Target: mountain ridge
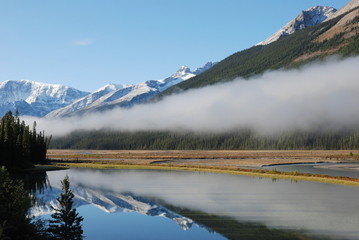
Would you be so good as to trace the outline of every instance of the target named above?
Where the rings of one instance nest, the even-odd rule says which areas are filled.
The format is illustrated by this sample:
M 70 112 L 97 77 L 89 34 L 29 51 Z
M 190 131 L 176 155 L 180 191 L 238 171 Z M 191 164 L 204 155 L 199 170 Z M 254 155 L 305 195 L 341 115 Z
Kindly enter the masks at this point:
M 168 89 L 157 96 L 154 100 L 158 101 L 169 95 L 191 89 L 203 87 L 223 82 L 231 81 L 237 78 L 246 80 L 256 75 L 262 74 L 266 71 L 295 68 L 315 60 L 320 60 L 328 56 L 337 54 L 343 57 L 355 55 L 359 55 L 359 13 L 356 8 L 350 10 L 350 11 L 322 23 L 295 32 L 278 40 L 266 45 L 257 45 L 233 54 L 218 63 L 212 68 L 205 72 L 185 82 L 180 83 L 175 86 Z M 350 19 L 344 23 L 345 27 L 336 31 L 323 40 L 317 40 L 328 32 L 330 32 L 339 22 L 346 18 Z M 356 6 L 355 4 L 350 6 Z
M 248 79 L 252 76 L 271 70 L 282 68 L 289 68 L 333 54 L 340 54 L 344 55 L 359 54 L 358 46 L 358 33 L 359 25 L 358 20 L 359 10 L 354 8 L 359 6 L 359 0 L 353 0 L 336 12 L 332 7 L 316 6 L 302 12 L 293 20 L 278 31 L 268 39 L 248 49 L 236 53 L 217 63 L 209 62 L 202 67 L 192 71 L 184 65 L 176 72 L 169 77 L 158 80 L 149 80 L 142 83 L 129 85 L 108 84 L 91 93 L 69 88 L 68 98 L 59 96 L 55 94 L 51 95 L 52 91 L 47 89 L 56 89 L 56 87 L 44 87 L 26 95 L 16 89 L 3 91 L 6 81 L 0 84 L 0 114 L 4 115 L 9 110 L 14 111 L 19 110 L 21 115 L 27 115 L 50 118 L 74 116 L 99 111 L 105 111 L 117 107 L 129 108 L 137 104 L 160 99 L 164 96 L 194 88 L 202 87 L 220 82 L 230 81 L 236 78 Z M 23 82 L 29 84 L 36 85 L 34 81 Z M 13 94 L 12 98 L 5 94 Z M 307 25 L 307 14 L 309 18 Z M 61 85 L 52 85 L 58 87 Z
M 14 112 L 18 111 L 20 115 L 24 115 L 49 118 L 56 117 L 63 117 L 73 114 L 90 112 L 104 109 L 104 110 L 116 107 L 129 107 L 143 102 L 155 96 L 170 87 L 178 83 L 189 79 L 207 70 L 213 66 L 216 62 L 208 62 L 203 66 L 198 68 L 193 71 L 184 65 L 169 77 L 158 80 L 149 80 L 145 82 L 137 84 L 117 84 L 111 83 L 105 85 L 91 93 L 83 91 L 63 85 L 37 82 L 29 80 L 7 80 L 0 83 L 0 115 L 3 116 L 6 112 L 10 111 Z
M 303 29 L 309 27 L 316 25 L 324 21 L 331 16 L 337 11 L 335 8 L 326 6 L 315 6 L 303 11 L 299 15 L 268 38 L 265 40 L 255 45 L 267 45 L 278 40 L 279 39 L 294 33 L 295 32 Z
M 10 110 L 14 112 L 18 110 L 21 114 L 26 115 L 41 117 L 53 110 L 67 105 L 76 99 L 84 96 L 89 93 L 66 86 L 55 84 L 42 83 L 28 80 L 7 80 L 0 83 L 0 115 L 3 115 Z
M 158 80 L 149 80 L 142 83 L 129 85 L 121 85 L 113 86 L 111 91 L 107 91 L 107 87 L 103 87 L 65 107 L 55 110 L 46 115 L 46 118 L 64 117 L 83 114 L 96 111 L 101 111 L 111 109 L 115 107 L 123 107 L 127 108 L 144 102 L 157 95 L 161 92 L 176 84 L 189 79 L 209 69 L 217 63 L 213 62 L 208 62 L 203 66 L 192 71 L 189 67 L 182 65 L 176 72 L 169 77 Z
M 337 17 L 350 11 L 355 8 L 359 7 L 359 0 L 352 0 L 344 6 L 333 14 L 333 15 L 329 17 L 325 20 L 323 21 L 328 21 Z

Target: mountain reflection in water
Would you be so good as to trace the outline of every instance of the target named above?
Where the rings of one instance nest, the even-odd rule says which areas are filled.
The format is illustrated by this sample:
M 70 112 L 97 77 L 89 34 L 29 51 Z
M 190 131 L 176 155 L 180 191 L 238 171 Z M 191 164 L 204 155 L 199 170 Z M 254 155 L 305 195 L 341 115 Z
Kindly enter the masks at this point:
M 230 239 L 335 239 L 358 239 L 359 233 L 357 227 L 359 223 L 359 206 L 356 200 L 359 196 L 359 192 L 357 188 L 318 183 L 302 182 L 295 184 L 285 180 L 280 180 L 274 183 L 271 179 L 206 173 L 147 170 L 111 170 L 72 169 L 64 171 L 47 172 L 51 187 L 46 189 L 43 193 L 37 193 L 38 198 L 46 205 L 34 207 L 32 211 L 32 215 L 50 214 L 49 206 L 56 203 L 56 198 L 60 191 L 60 182 L 65 174 L 69 175 L 71 183 L 76 198 L 75 207 L 91 204 L 108 213 L 119 213 L 135 212 L 148 216 L 160 216 L 175 222 L 185 231 L 196 227 L 212 233 L 217 232 L 214 239 L 223 239 L 223 236 Z M 157 236 L 146 236 L 150 239 Z
M 188 230 L 194 222 L 190 219 L 182 216 L 164 207 L 149 199 L 129 193 L 120 193 L 105 191 L 98 189 L 92 189 L 85 186 L 75 185 L 72 184 L 71 188 L 75 196 L 74 201 L 74 207 L 78 208 L 81 206 L 90 204 L 107 213 L 130 212 L 135 212 L 149 216 L 161 216 L 172 220 L 182 227 L 183 230 Z M 62 191 L 56 186 L 55 186 L 50 189 L 42 193 L 39 193 L 35 196 L 40 204 L 33 207 L 30 212 L 30 215 L 35 216 L 39 216 L 52 213 L 52 207 L 59 208 L 58 203 L 56 199 Z

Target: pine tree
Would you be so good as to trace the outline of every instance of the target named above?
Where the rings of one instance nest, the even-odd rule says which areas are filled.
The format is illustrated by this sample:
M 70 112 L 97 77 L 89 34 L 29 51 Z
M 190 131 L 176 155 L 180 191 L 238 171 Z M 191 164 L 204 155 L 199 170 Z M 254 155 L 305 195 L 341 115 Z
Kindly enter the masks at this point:
M 61 182 L 63 192 L 57 200 L 60 206 L 60 209 L 54 208 L 55 212 L 51 215 L 52 219 L 50 221 L 49 232 L 53 235 L 54 239 L 69 240 L 79 240 L 83 239 L 83 232 L 81 222 L 83 221 L 83 217 L 79 216 L 75 209 L 73 209 L 73 201 L 74 195 L 70 189 L 70 181 L 67 175 Z
M 37 133 L 36 128 L 36 122 L 34 122 L 33 129 L 31 132 L 29 125 L 28 127 L 23 120 L 21 123 L 17 113 L 14 117 L 11 110 L 0 119 L 0 165 L 5 166 L 10 169 L 19 168 L 26 168 L 30 167 L 34 164 L 39 163 L 44 163 L 46 160 L 46 155 L 47 149 L 51 138 L 46 138 L 44 132 Z

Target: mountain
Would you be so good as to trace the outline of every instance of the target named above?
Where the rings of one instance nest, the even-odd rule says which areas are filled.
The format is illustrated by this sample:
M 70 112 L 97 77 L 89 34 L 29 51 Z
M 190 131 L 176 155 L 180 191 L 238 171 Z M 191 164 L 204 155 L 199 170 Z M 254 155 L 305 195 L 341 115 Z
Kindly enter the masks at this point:
M 128 107 L 154 99 L 160 99 L 164 96 L 194 88 L 202 87 L 239 78 L 246 79 L 269 70 L 297 67 L 311 61 L 335 54 L 346 56 L 359 54 L 358 19 L 359 0 L 353 0 L 338 11 L 330 7 L 316 6 L 302 12 L 293 20 L 268 39 L 248 49 L 238 52 L 215 64 L 211 62 L 202 67 L 192 71 L 184 65 L 170 77 L 159 80 L 150 80 L 136 85 L 123 85 L 109 84 L 90 94 L 66 87 L 68 89 L 60 89 L 60 85 L 41 84 L 29 81 L 7 81 L 0 84 L 0 115 L 9 110 L 19 110 L 22 115 L 45 116 L 49 118 L 58 117 L 63 117 L 82 114 L 90 112 L 107 110 L 116 107 Z
M 109 84 L 107 84 L 94 92 L 87 95 L 62 108 L 56 109 L 48 114 L 47 115 L 48 118 L 55 117 L 65 115 L 87 107 L 99 99 L 107 94 L 126 87 L 125 85 Z
M 61 85 L 58 85 L 42 83 L 26 80 L 14 81 L 16 80 L 8 80 L 0 83 L 0 117 L 10 110 L 14 112 L 18 110 L 21 115 L 27 115 L 41 117 L 54 110 L 65 106 L 71 103 L 77 99 L 83 97 L 89 93 L 81 91 L 76 89 Z
M 334 38 L 338 35 L 344 38 L 350 38 L 358 34 L 359 30 L 359 20 L 358 22 L 359 14 L 359 0 L 353 0 L 342 8 L 329 18 L 327 19 L 329 20 L 333 18 L 333 16 L 338 16 L 336 17 L 343 15 L 339 21 L 330 29 L 317 38 L 317 42 L 320 42 L 327 41 Z M 350 12 L 346 14 L 345 15 L 346 12 Z
M 358 0 L 354 0 L 338 12 L 343 12 L 345 9 L 345 13 L 316 25 L 302 29 L 269 44 L 265 45 L 257 45 L 245 50 L 236 53 L 219 62 L 210 69 L 186 81 L 180 83 L 168 89 L 156 97 L 156 100 L 160 100 L 165 96 L 195 88 L 198 88 L 222 82 L 231 81 L 237 78 L 247 79 L 270 70 L 295 68 L 314 60 L 319 60 L 331 55 L 340 55 L 344 57 L 356 55 L 359 55 L 359 21 Z
M 338 11 L 336 12 L 325 20 L 326 21 L 328 21 L 339 16 L 348 12 L 354 9 L 359 7 L 359 0 L 352 0 Z
M 63 117 L 87 113 L 90 112 L 106 110 L 116 107 L 131 107 L 136 104 L 142 103 L 157 95 L 168 88 L 181 82 L 189 79 L 211 68 L 216 63 L 208 62 L 204 66 L 192 71 L 187 66 L 183 66 L 177 71 L 169 77 L 159 80 L 149 80 L 140 84 L 128 85 L 115 85 L 113 84 L 107 85 L 92 93 L 62 108 L 50 112 L 46 117 L 48 118 Z
M 298 16 L 283 27 L 267 39 L 257 44 L 258 45 L 267 45 L 285 36 L 287 36 L 305 28 L 313 26 L 323 22 L 325 20 L 333 15 L 337 11 L 335 8 L 331 7 L 320 6 L 316 6 L 301 12 Z
M 180 215 L 166 208 L 151 200 L 144 197 L 138 196 L 128 193 L 119 193 L 104 191 L 87 187 L 73 185 L 71 189 L 75 196 L 74 201 L 74 207 L 77 208 L 81 206 L 90 204 L 107 213 L 112 214 L 118 212 L 135 212 L 149 216 L 161 216 L 176 222 L 183 230 L 187 230 L 191 228 L 194 223 L 191 219 Z M 57 198 L 62 191 L 60 186 L 53 186 L 42 192 L 37 192 L 35 196 L 37 200 L 37 204 L 30 209 L 29 215 L 35 217 L 54 213 L 53 212 L 53 207 L 59 208 Z

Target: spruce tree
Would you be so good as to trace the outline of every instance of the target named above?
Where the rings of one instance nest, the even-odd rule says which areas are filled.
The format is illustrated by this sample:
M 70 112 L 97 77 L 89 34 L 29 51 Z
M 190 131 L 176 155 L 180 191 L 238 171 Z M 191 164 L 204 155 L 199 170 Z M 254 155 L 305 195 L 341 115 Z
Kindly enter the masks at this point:
M 70 189 L 70 182 L 67 174 L 66 177 L 61 181 L 62 187 L 63 192 L 57 200 L 59 204 L 59 209 L 54 208 L 55 212 L 51 215 L 52 219 L 50 221 L 49 232 L 53 235 L 54 239 L 71 240 L 78 240 L 83 239 L 83 232 L 81 222 L 83 221 L 83 217 L 79 216 L 74 207 L 73 209 L 73 201 L 74 195 Z
M 5 166 L 10 169 L 18 168 L 18 169 L 31 167 L 33 164 L 40 163 L 44 163 L 46 160 L 46 155 L 47 149 L 51 138 L 46 138 L 44 132 L 37 133 L 36 128 L 36 122 L 34 122 L 33 129 L 31 132 L 29 125 L 28 127 L 23 120 L 21 123 L 17 115 L 13 116 L 12 112 L 10 111 L 0 119 L 0 165 Z

